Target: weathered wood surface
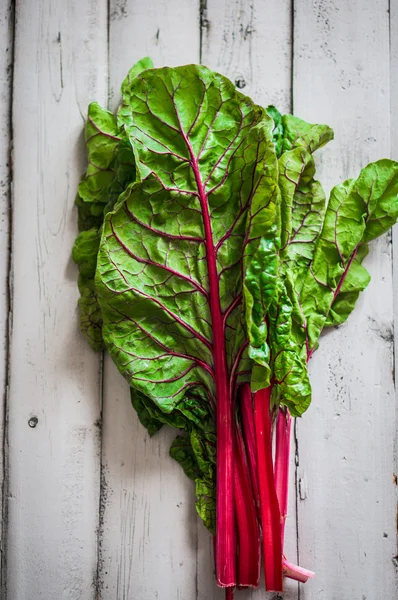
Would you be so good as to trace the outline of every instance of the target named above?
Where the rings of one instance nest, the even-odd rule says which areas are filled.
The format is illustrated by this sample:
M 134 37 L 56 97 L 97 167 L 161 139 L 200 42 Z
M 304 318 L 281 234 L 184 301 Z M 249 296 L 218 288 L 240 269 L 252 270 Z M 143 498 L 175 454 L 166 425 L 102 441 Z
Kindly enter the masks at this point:
M 113 109 L 118 105 L 120 83 L 133 62 L 149 54 L 157 66 L 201 61 L 229 76 L 242 91 L 263 104 L 274 103 L 282 110 L 290 110 L 307 119 L 331 124 L 337 140 L 320 152 L 319 173 L 329 191 L 332 184 L 357 173 L 370 160 L 398 152 L 398 1 L 378 0 L 304 0 L 300 2 L 261 0 L 101 0 L 17 1 L 15 37 L 13 42 L 11 12 L 5 1 L 0 8 L 0 123 L 2 138 L 0 149 L 1 212 L 0 245 L 0 382 L 5 390 L 5 365 L 10 362 L 9 412 L 5 525 L 3 598 L 10 600 L 98 599 L 105 600 L 221 600 L 223 594 L 213 585 L 212 540 L 195 515 L 193 487 L 167 453 L 174 432 L 164 430 L 150 440 L 131 407 L 127 385 L 106 357 L 101 385 L 100 357 L 87 348 L 77 329 L 75 269 L 70 260 L 70 249 L 76 232 L 73 202 L 78 179 L 84 168 L 82 126 L 88 102 L 95 99 Z M 305 586 L 288 585 L 283 598 L 307 600 L 392 600 L 397 596 L 396 525 L 397 486 L 393 484 L 396 418 L 393 378 L 393 292 L 391 239 L 387 236 L 373 245 L 367 264 L 373 279 L 348 324 L 324 337 L 311 365 L 315 402 L 296 430 L 298 465 L 292 460 L 287 549 L 289 557 L 316 571 L 317 578 Z M 8 210 L 10 174 L 13 178 L 12 320 L 10 352 L 7 359 L 8 264 Z M 242 600 L 268 598 L 264 591 L 240 592 Z M 14 145 L 14 169 L 8 165 L 10 132 Z M 13 87 L 8 64 L 15 44 Z M 11 91 L 13 99 L 11 128 L 9 121 Z M 2 399 L 0 403 L 0 435 L 2 431 Z M 102 440 L 100 424 L 102 398 Z M 0 442 L 0 484 L 2 459 Z
M 97 424 L 100 414 L 99 357 L 90 350 L 78 331 L 76 301 L 76 270 L 71 260 L 71 248 L 76 232 L 76 216 L 73 206 L 77 183 L 85 165 L 82 130 L 87 104 L 93 97 L 106 100 L 107 51 L 106 28 L 106 1 L 75 0 L 55 2 L 21 0 L 16 6 L 15 51 L 13 97 L 13 144 L 14 148 L 12 266 L 13 294 L 10 369 L 8 447 L 8 477 L 7 598 L 15 600 L 94 599 L 97 568 L 97 538 L 100 470 L 100 431 Z
M 1 391 L 0 402 L 0 523 L 0 546 L 3 552 L 3 542 L 6 532 L 6 515 L 3 516 L 3 488 L 5 469 L 4 445 L 5 441 L 5 413 L 7 397 L 7 381 L 9 336 L 9 321 L 8 317 L 10 302 L 9 278 L 10 258 L 9 246 L 11 213 L 10 209 L 12 169 L 11 160 L 11 140 L 12 136 L 11 125 L 11 95 L 13 64 L 13 36 L 14 14 L 11 2 L 3 2 L 0 6 L 0 154 L 0 316 L 0 386 Z M 0 590 L 2 586 L 4 561 L 0 569 Z
M 152 439 L 147 435 L 131 406 L 128 386 L 107 356 L 105 363 L 103 397 L 103 499 L 101 505 L 99 596 L 101 600 L 113 598 L 120 600 L 140 599 L 181 600 L 196 598 L 197 575 L 196 568 L 197 540 L 197 519 L 195 514 L 193 485 L 187 480 L 180 466 L 168 456 L 169 447 L 176 433 L 164 429 Z M 174 65 L 199 61 L 199 14 L 197 0 L 165 0 L 152 3 L 128 0 L 122 3 L 111 1 L 109 27 L 110 104 L 115 110 L 120 98 L 120 85 L 132 64 L 148 54 L 157 66 Z
M 311 361 L 310 369 L 313 385 L 313 404 L 298 425 L 298 516 L 300 561 L 315 567 L 317 578 L 301 590 L 301 597 L 310 600 L 394 598 L 397 593 L 393 560 L 396 549 L 396 509 L 393 479 L 396 428 L 393 371 L 393 300 L 390 236 L 385 236 L 372 245 L 366 264 L 373 279 L 346 324 L 322 337 L 320 348 Z M 370 161 L 390 154 L 389 6 L 387 0 L 317 1 L 304 0 L 296 5 L 294 24 L 294 60 L 293 99 L 294 111 L 308 120 L 329 123 L 335 129 L 335 141 L 321 151 L 320 178 L 328 189 L 336 182 L 355 176 Z

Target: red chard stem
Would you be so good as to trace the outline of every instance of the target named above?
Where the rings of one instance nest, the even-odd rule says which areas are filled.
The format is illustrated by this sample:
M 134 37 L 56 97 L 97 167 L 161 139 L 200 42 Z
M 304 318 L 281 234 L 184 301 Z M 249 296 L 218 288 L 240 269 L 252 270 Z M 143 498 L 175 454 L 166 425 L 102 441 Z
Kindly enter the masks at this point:
M 263 555 L 265 574 L 266 591 L 283 592 L 282 558 L 281 529 L 281 520 L 279 506 L 275 488 L 272 454 L 272 423 L 270 402 L 271 394 L 271 387 L 255 392 L 254 400 L 255 406 L 255 426 L 257 446 L 257 460 L 261 510 L 261 517 L 263 537 Z
M 258 587 L 260 568 L 260 533 L 256 509 L 242 434 L 239 424 L 236 422 L 235 433 L 235 472 L 234 476 L 235 488 L 235 496 L 236 518 L 238 533 L 238 557 L 237 582 L 240 587 Z
M 240 397 L 240 407 L 244 440 L 245 444 L 253 491 L 257 509 L 260 507 L 259 487 L 258 483 L 257 462 L 256 439 L 254 419 L 253 398 L 249 384 L 244 384 L 239 387 Z
M 281 542 L 283 551 L 285 523 L 287 515 L 288 501 L 288 487 L 289 473 L 290 451 L 290 440 L 292 419 L 288 410 L 280 407 L 277 414 L 276 435 L 275 470 L 275 485 L 281 516 Z

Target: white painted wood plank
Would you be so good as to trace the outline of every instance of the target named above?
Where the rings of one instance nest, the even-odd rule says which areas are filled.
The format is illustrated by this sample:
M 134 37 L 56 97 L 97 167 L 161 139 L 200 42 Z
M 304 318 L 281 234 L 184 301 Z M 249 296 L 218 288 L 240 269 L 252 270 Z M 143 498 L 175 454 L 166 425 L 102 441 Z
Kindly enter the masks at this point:
M 103 486 L 100 552 L 100 599 L 137 600 L 192 600 L 196 598 L 196 553 L 198 521 L 194 505 L 194 489 L 178 465 L 168 455 L 169 447 L 177 432 L 165 429 L 151 439 L 140 423 L 130 403 L 128 386 L 107 356 L 105 363 L 103 406 Z M 162 0 L 152 3 L 141 0 L 128 0 L 124 3 L 112 1 L 110 7 L 110 95 L 112 109 L 118 105 L 120 85 L 130 67 L 143 56 L 150 55 L 156 66 L 185 64 L 199 61 L 199 10 L 197 1 Z
M 391 150 L 391 156 L 394 160 L 398 160 L 398 0 L 391 0 L 389 5 L 390 11 L 390 103 L 391 126 L 390 130 Z M 394 451 L 395 455 L 393 481 L 395 489 L 395 501 L 397 508 L 397 536 L 398 534 L 398 482 L 397 478 L 398 474 L 398 389 L 397 385 L 398 365 L 398 352 L 397 348 L 398 338 L 398 235 L 398 224 L 393 228 L 393 291 L 394 319 L 393 324 L 394 328 L 395 388 L 395 396 L 396 406 L 395 417 L 396 421 L 395 442 Z M 397 540 L 396 551 L 393 559 L 393 563 L 395 568 L 395 585 L 398 590 L 398 538 Z
M 98 422 L 100 414 L 99 357 L 91 351 L 78 330 L 76 270 L 69 257 L 76 232 L 76 217 L 73 205 L 79 178 L 85 164 L 82 128 L 88 102 L 93 98 L 104 99 L 106 94 L 106 2 L 102 0 L 38 1 L 21 0 L 17 3 L 13 114 L 14 148 L 14 174 L 13 193 L 14 215 L 12 264 L 14 289 L 9 411 L 9 526 L 7 568 L 9 600 L 91 599 L 95 598 L 99 488 L 99 452 L 100 446 Z
M 282 113 L 290 110 L 291 88 L 291 0 L 281 0 L 276 3 L 271 0 L 206 0 L 202 18 L 202 63 L 230 78 L 244 94 L 265 105 L 275 104 Z
M 300 598 L 322 600 L 393 598 L 397 595 L 392 557 L 396 550 L 396 508 L 393 481 L 393 448 L 396 431 L 393 378 L 391 243 L 387 235 L 372 245 L 367 265 L 373 279 L 346 325 L 321 338 L 321 348 L 312 359 L 310 368 L 313 385 L 313 404 L 299 424 L 299 533 L 301 562 L 316 571 L 316 579 L 302 587 Z M 389 155 L 389 41 L 387 0 L 304 0 L 296 4 L 294 27 L 294 113 L 313 122 L 326 122 L 334 128 L 336 140 L 324 150 L 318 176 L 327 187 L 359 172 L 369 161 Z
M 277 3 L 267 0 L 236 0 L 230 1 L 208 0 L 202 14 L 202 63 L 222 73 L 230 78 L 242 92 L 264 106 L 275 104 L 281 112 L 290 112 L 291 88 L 291 0 L 283 0 Z M 213 570 L 212 540 L 204 528 L 199 528 L 198 533 L 198 600 L 222 600 L 225 592 L 215 587 L 214 578 L 209 578 L 208 573 Z M 296 528 L 294 442 L 292 438 L 292 454 L 290 476 L 289 514 L 286 527 L 286 553 L 292 562 L 296 561 Z M 258 600 L 268 597 L 262 584 L 258 590 L 241 591 L 236 595 L 243 600 L 251 598 Z M 297 597 L 297 584 L 286 581 L 284 599 L 289 600 Z
M 3 550 L 3 538 L 6 528 L 6 519 L 3 520 L 3 491 L 4 471 L 3 440 L 5 433 L 5 406 L 7 391 L 8 339 L 9 285 L 8 287 L 9 255 L 10 205 L 11 187 L 11 96 L 12 74 L 13 44 L 13 26 L 14 14 L 11 2 L 3 2 L 0 6 L 0 136 L 1 140 L 0 149 L 0 316 L 0 388 L 1 392 L 0 403 L 0 537 L 0 546 Z M 0 589 L 2 589 L 2 580 L 3 570 L 0 568 Z

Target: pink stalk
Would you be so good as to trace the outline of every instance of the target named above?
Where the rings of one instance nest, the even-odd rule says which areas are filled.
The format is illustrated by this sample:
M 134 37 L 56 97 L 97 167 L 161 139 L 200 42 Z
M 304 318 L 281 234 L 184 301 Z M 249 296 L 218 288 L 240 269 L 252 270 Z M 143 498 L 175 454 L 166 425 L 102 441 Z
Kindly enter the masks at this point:
M 209 282 L 209 298 L 213 335 L 213 349 L 217 405 L 216 424 L 217 437 L 216 508 L 216 534 L 215 565 L 217 582 L 220 587 L 236 586 L 236 539 L 234 493 L 234 483 L 233 412 L 232 393 L 227 363 L 224 316 L 221 308 L 216 249 L 214 245 L 208 199 L 204 184 L 201 178 L 199 164 L 190 140 L 181 127 L 181 134 L 187 146 L 198 192 L 202 215 L 205 238 L 206 258 Z
M 225 589 L 225 600 L 234 600 L 234 587 L 228 587 L 226 588 Z
M 315 573 L 311 571 L 295 565 L 291 563 L 285 558 L 283 558 L 283 575 L 298 582 L 305 583 L 309 578 L 313 578 L 315 575 Z
M 283 552 L 285 526 L 287 514 L 288 502 L 288 487 L 290 454 L 290 443 L 292 420 L 288 409 L 280 407 L 278 411 L 277 419 L 276 432 L 275 472 L 275 485 L 280 509 L 281 519 L 281 536 L 282 550 Z M 310 578 L 314 577 L 316 573 L 290 563 L 283 555 L 283 572 L 284 576 L 295 580 L 304 583 Z
M 265 574 L 266 591 L 283 591 L 282 560 L 282 548 L 280 527 L 281 523 L 279 506 L 275 488 L 272 454 L 272 423 L 270 401 L 271 387 L 257 391 L 254 396 L 255 410 L 255 427 L 257 447 L 257 462 L 261 512 L 261 520 L 263 536 L 263 555 Z
M 254 418 L 253 399 L 250 385 L 246 383 L 240 386 L 240 406 L 241 412 L 243 433 L 245 444 L 253 491 L 257 509 L 259 509 L 260 503 L 257 467 L 256 442 Z
M 234 467 L 235 497 L 236 519 L 238 534 L 237 582 L 240 587 L 258 587 L 260 571 L 260 532 L 257 517 L 257 512 L 253 494 L 249 471 L 242 434 L 239 424 L 236 422 L 235 431 L 235 456 Z
M 280 407 L 278 411 L 276 427 L 275 472 L 274 470 L 276 492 L 278 499 L 281 517 L 281 534 L 282 550 L 283 552 L 285 525 L 288 505 L 288 485 L 289 473 L 290 451 L 290 442 L 292 419 L 288 410 Z

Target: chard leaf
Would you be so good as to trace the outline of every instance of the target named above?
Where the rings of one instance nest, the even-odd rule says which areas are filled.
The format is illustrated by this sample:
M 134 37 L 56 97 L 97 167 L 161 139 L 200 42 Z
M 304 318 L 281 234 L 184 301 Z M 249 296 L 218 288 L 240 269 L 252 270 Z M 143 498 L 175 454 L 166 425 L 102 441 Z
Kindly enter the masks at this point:
M 246 241 L 244 251 L 244 297 L 246 322 L 249 341 L 249 356 L 257 363 L 252 376 L 252 387 L 254 391 L 270 384 L 270 370 L 269 366 L 270 354 L 267 338 L 267 325 L 265 317 L 275 294 L 278 268 L 279 228 L 279 220 L 278 207 L 280 203 L 280 195 L 278 185 L 278 168 L 272 138 L 273 121 L 269 120 L 263 123 L 265 148 L 263 174 L 251 204 L 246 225 L 247 229 Z
M 271 194 L 269 202 L 255 213 L 251 207 L 259 203 L 259 190 L 265 189 L 265 180 L 277 192 L 275 152 L 268 131 L 272 123 L 263 110 L 241 95 L 227 79 L 202 67 L 193 65 L 174 69 L 166 68 L 146 71 L 137 77 L 125 91 L 118 118 L 133 145 L 140 181 L 129 186 L 105 221 L 98 259 L 96 286 L 104 320 L 103 334 L 106 345 L 117 366 L 132 386 L 151 399 L 165 412 L 172 412 L 191 390 L 200 398 L 214 401 L 216 394 L 213 347 L 214 333 L 227 358 L 227 387 L 250 377 L 246 335 L 241 303 L 242 287 L 242 258 L 244 245 L 254 255 L 260 242 L 260 228 L 274 228 L 276 197 Z M 263 163 L 270 158 L 275 165 L 269 174 Z M 245 228 L 247 219 L 254 221 L 247 237 Z
M 174 440 L 170 448 L 170 455 L 174 460 L 180 464 L 184 472 L 188 477 L 190 479 L 194 481 L 201 478 L 201 472 L 197 462 L 196 457 L 189 439 L 188 437 L 179 435 Z
M 98 228 L 95 227 L 81 232 L 76 239 L 72 252 L 72 257 L 74 261 L 79 267 L 79 273 L 84 278 L 93 279 L 95 274 L 100 239 L 98 233 Z
M 147 399 L 135 389 L 130 388 L 131 401 L 134 408 L 142 425 L 146 428 L 148 432 L 151 437 L 161 429 L 163 425 L 163 421 L 159 419 L 158 415 L 154 415 L 148 406 L 149 400 Z
M 267 114 L 273 119 L 274 125 L 272 131 L 272 140 L 275 147 L 276 154 L 278 158 L 281 156 L 283 147 L 283 134 L 284 130 L 282 122 L 282 115 L 275 106 L 269 105 L 266 109 Z
M 311 388 L 308 374 L 306 349 L 301 339 L 297 339 L 294 333 L 297 326 L 297 298 L 301 284 L 313 256 L 318 236 L 321 230 L 325 209 L 325 195 L 319 182 L 315 180 L 315 165 L 312 153 L 332 138 L 333 133 L 327 126 L 309 124 L 288 114 L 283 117 L 276 117 L 279 129 L 279 138 L 283 137 L 282 149 L 284 150 L 278 161 L 279 174 L 278 179 L 281 197 L 280 231 L 281 245 L 279 252 L 279 264 L 275 292 L 267 316 L 268 321 L 270 353 L 268 370 L 272 375 L 274 404 L 285 404 L 293 416 L 299 416 L 308 408 L 311 398 Z M 261 388 L 264 377 L 258 373 L 256 368 L 253 372 L 254 383 L 251 388 L 256 390 Z M 302 325 L 300 313 L 298 322 Z
M 369 283 L 371 278 L 369 273 L 365 267 L 361 264 L 363 260 L 368 253 L 369 249 L 367 244 L 362 244 L 359 248 L 353 261 L 349 269 L 339 292 L 334 300 L 329 312 L 324 327 L 337 326 L 343 323 L 348 317 L 354 308 L 360 293 L 366 288 Z
M 293 323 L 292 319 L 293 307 L 289 294 L 286 288 L 286 278 L 280 277 L 278 281 L 276 297 L 270 308 L 268 316 L 269 326 L 269 336 L 272 355 L 273 391 L 273 400 L 275 404 L 283 404 L 288 407 L 293 416 L 300 416 L 309 406 L 311 399 L 311 387 L 307 367 L 307 356 L 305 346 L 298 344 L 292 333 Z
M 136 176 L 134 155 L 130 142 L 125 138 L 117 137 L 116 133 L 121 131 L 116 124 L 116 117 L 93 102 L 89 107 L 88 121 L 86 127 L 86 139 L 89 164 L 87 173 L 80 184 L 76 202 L 78 210 L 78 222 L 80 233 L 77 238 L 71 256 L 79 268 L 79 298 L 80 328 L 93 350 L 101 350 L 104 346 L 102 336 L 102 317 L 97 298 L 94 280 L 102 226 L 105 214 L 113 209 L 118 197 Z
M 94 351 L 101 351 L 104 347 L 102 335 L 102 317 L 100 308 L 97 300 L 97 296 L 94 283 L 94 279 L 86 278 L 79 276 L 78 285 L 80 296 L 78 303 L 80 319 L 80 328 L 89 344 Z
M 72 257 L 79 269 L 79 275 L 78 284 L 80 295 L 78 303 L 80 319 L 80 328 L 89 344 L 96 351 L 101 350 L 103 346 L 102 337 L 102 318 L 100 309 L 97 300 L 94 281 L 100 237 L 97 226 L 90 229 L 81 231 L 76 240 L 72 252 Z
M 216 489 L 214 483 L 205 478 L 196 479 L 196 508 L 199 515 L 210 532 L 214 535 L 216 532 Z
M 88 108 L 88 116 L 85 131 L 86 144 L 88 157 L 88 166 L 86 175 L 80 183 L 78 188 L 80 196 L 84 202 L 90 202 L 106 204 L 108 200 L 107 191 L 114 178 L 114 165 L 117 151 L 121 137 L 121 130 L 117 123 L 116 118 L 111 112 L 104 109 L 97 103 L 93 101 Z
M 153 63 L 152 59 L 148 57 L 145 57 L 139 61 L 135 64 L 133 66 L 129 71 L 127 75 L 122 84 L 121 89 L 122 95 L 125 96 L 130 94 L 130 88 L 132 83 L 135 78 L 146 70 L 153 69 Z
M 102 225 L 103 221 L 103 217 L 102 213 L 98 215 L 96 210 L 92 210 L 94 204 L 85 202 L 78 193 L 75 200 L 75 206 L 77 207 L 78 217 L 78 228 L 79 232 L 84 231 L 90 229 L 94 227 L 98 229 Z
M 315 347 L 322 329 L 327 323 L 344 320 L 352 310 L 359 292 L 366 287 L 369 276 L 360 264 L 366 251 L 363 245 L 387 231 L 396 222 L 398 215 L 398 163 L 384 159 L 364 167 L 357 180 L 348 180 L 332 189 L 321 234 L 318 240 L 316 250 L 303 284 L 299 300 L 307 346 L 311 350 Z M 351 291 L 348 301 L 347 293 Z M 328 317 L 332 308 L 332 315 Z
M 334 134 L 332 129 L 326 125 L 311 124 L 290 114 L 282 116 L 283 140 L 282 151 L 285 152 L 300 146 L 306 148 L 311 154 L 333 139 Z

